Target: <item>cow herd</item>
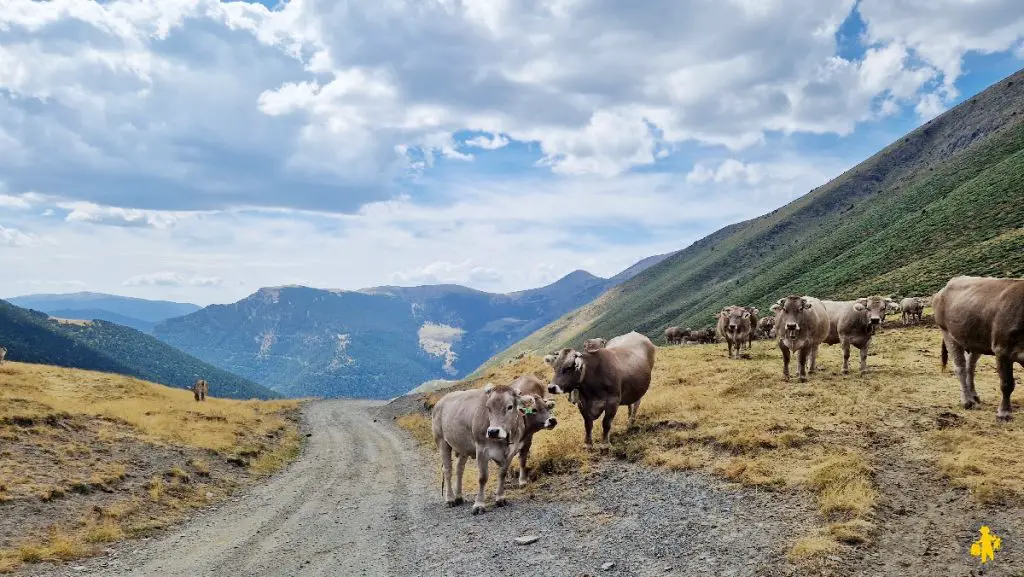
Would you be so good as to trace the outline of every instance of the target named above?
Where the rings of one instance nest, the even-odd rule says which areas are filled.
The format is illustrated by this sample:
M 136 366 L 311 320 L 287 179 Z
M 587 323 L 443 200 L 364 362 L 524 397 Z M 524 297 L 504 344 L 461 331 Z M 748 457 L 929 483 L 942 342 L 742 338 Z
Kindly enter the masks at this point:
M 472 510 L 474 514 L 485 511 L 484 493 L 490 461 L 499 466 L 495 505 L 505 505 L 505 478 L 514 457 L 519 456 L 519 486 L 527 482 L 527 461 L 534 433 L 558 425 L 551 413 L 554 403 L 547 394 L 568 394 L 570 402 L 578 408 L 584 423 L 584 445 L 593 448 L 593 422 L 601 419 L 601 443 L 609 443 L 613 421 L 620 406 L 627 406 L 629 424 L 635 422 L 643 396 L 649 390 L 657 349 L 649 338 L 635 331 L 610 339 L 592 338 L 585 341 L 581 351 L 566 347 L 543 358 L 554 374 L 548 384 L 531 375 L 522 376 L 507 385 L 488 384 L 482 388 L 446 393 L 432 409 L 432 433 L 440 455 L 443 469 L 442 492 L 448 506 L 462 504 L 462 476 L 467 459 L 475 458 L 479 472 L 478 491 Z M 820 344 L 841 344 L 843 353 L 843 374 L 848 374 L 851 347 L 859 350 L 861 375 L 867 371 L 868 348 L 872 337 L 890 312 L 902 311 L 902 324 L 920 323 L 927 300 L 919 297 L 901 298 L 873 296 L 847 301 L 821 300 L 809 295 L 789 295 L 771 305 L 772 316 L 759 318 L 759 309 L 747 306 L 728 306 L 716 315 L 717 327 L 694 330 L 671 327 L 664 332 L 666 343 L 715 342 L 717 333 L 727 344 L 729 358 L 739 358 L 742 347 L 750 348 L 754 338 L 775 338 L 782 355 L 784 380 L 790 380 L 790 360 L 795 353 L 799 382 L 815 371 Z M 1024 365 L 1024 280 L 961 276 L 953 278 L 931 299 L 936 321 L 942 335 L 941 361 L 944 368 L 951 356 L 961 385 L 963 407 L 970 408 L 981 402 L 974 387 L 974 371 L 980 355 L 995 355 L 1003 396 L 996 415 L 999 420 L 1011 419 L 1010 396 L 1014 388 L 1013 362 Z M 456 457 L 456 482 L 452 484 L 452 456 Z

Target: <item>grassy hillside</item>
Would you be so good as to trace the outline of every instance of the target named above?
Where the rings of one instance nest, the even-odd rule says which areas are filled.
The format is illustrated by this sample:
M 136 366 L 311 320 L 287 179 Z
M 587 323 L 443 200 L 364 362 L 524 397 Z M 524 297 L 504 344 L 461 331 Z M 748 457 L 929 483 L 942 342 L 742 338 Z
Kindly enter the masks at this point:
M 202 308 L 195 304 L 127 297 L 102 293 L 79 292 L 62 294 L 36 294 L 14 297 L 6 300 L 11 303 L 21 307 L 45 312 L 54 316 L 65 316 L 69 318 L 89 320 L 95 318 L 127 324 L 117 321 L 118 317 L 132 319 L 136 322 L 154 324 L 165 319 L 192 313 Z M 96 314 L 97 310 L 105 313 L 98 316 L 83 316 L 87 314 Z M 57 312 L 79 311 L 74 314 L 62 315 Z
M 602 467 L 614 472 L 619 459 L 663 468 L 702 471 L 727 481 L 772 492 L 795 492 L 818 506 L 821 516 L 794 541 L 777 543 L 796 565 L 824 565 L 824 571 L 803 569 L 787 574 L 868 575 L 968 574 L 977 564 L 966 552 L 981 522 L 989 524 L 1001 535 L 1024 535 L 1024 454 L 1011 448 L 1024 445 L 1021 397 L 1014 398 L 1018 419 L 1007 425 L 995 422 L 999 388 L 992 357 L 981 358 L 976 383 L 984 404 L 980 410 L 966 411 L 959 407 L 959 386 L 951 371 L 939 372 L 939 333 L 934 327 L 895 328 L 890 324 L 874 338 L 867 376 L 841 376 L 841 348 L 825 346 L 818 357 L 821 370 L 806 384 L 782 381 L 780 353 L 773 343 L 756 341 L 748 359 L 727 360 L 724 345 L 658 347 L 651 389 L 642 402 L 637 426 L 627 432 L 625 409 L 617 415 L 611 446 L 592 453 L 584 450 L 582 418 L 563 396 L 557 397 L 558 428 L 536 435 L 531 460 L 535 483 L 526 492 L 512 491 L 510 499 L 552 498 L 562 486 L 575 486 L 571 479 L 550 478 L 561 475 L 585 475 Z M 481 378 L 458 385 L 480 387 L 486 382 L 507 383 L 523 373 L 551 379 L 551 371 L 538 356 L 529 356 L 485 371 Z M 398 421 L 424 443 L 424 450 L 437 462 L 425 410 L 445 393 L 437 392 L 402 401 L 413 411 Z M 1005 547 L 998 567 L 1024 567 L 1024 552 Z M 466 487 L 475 483 L 475 471 L 466 472 Z
M 7 358 L 11 360 L 116 373 L 144 379 L 179 388 L 189 388 L 200 377 L 210 382 L 210 394 L 214 396 L 243 399 L 256 398 L 260 399 L 279 398 L 279 394 L 238 376 L 203 362 L 150 336 L 133 329 L 104 321 L 60 322 L 43 313 L 24 309 L 0 300 L 0 344 L 8 348 Z
M 197 404 L 188 392 L 114 374 L 9 362 L 0 367 L 0 573 L 27 563 L 76 559 L 102 551 L 109 542 L 150 533 L 183 517 L 192 508 L 207 507 L 276 470 L 296 456 L 301 442 L 295 420 L 296 401 L 241 401 L 213 398 Z
M 756 305 L 764 309 L 780 297 L 791 293 L 810 294 L 824 298 L 853 298 L 873 293 L 911 295 L 931 294 L 956 274 L 1024 276 L 1024 188 L 1024 70 L 999 83 L 913 131 L 839 177 L 787 205 L 761 217 L 721 229 L 650 268 L 586 306 L 537 331 L 495 359 L 499 361 L 526 351 L 545 351 L 594 336 L 609 337 L 637 329 L 661 343 L 663 329 L 672 325 L 701 327 L 713 324 L 713 314 L 728 304 Z

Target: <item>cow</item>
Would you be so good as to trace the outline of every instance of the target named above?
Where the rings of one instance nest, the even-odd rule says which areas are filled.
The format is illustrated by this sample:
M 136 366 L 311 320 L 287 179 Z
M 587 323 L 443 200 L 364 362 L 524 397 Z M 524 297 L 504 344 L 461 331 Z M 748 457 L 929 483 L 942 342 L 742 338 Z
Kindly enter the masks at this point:
M 822 303 L 816 298 L 808 296 L 791 295 L 780 299 L 772 307 L 776 320 L 775 329 L 783 359 L 783 373 L 786 380 L 790 380 L 790 372 L 789 368 L 791 352 L 798 352 L 798 376 L 800 382 L 807 382 L 807 361 L 810 360 L 810 373 L 816 371 L 816 359 L 819 346 L 829 334 L 829 317 Z
M 717 331 L 725 340 L 727 344 L 729 358 L 739 359 L 742 343 L 749 343 L 751 330 L 750 311 L 740 306 L 731 306 L 725 308 L 716 316 L 718 320 Z
M 602 338 L 592 338 L 584 341 L 583 346 L 584 350 L 589 352 L 597 349 L 604 348 L 607 344 L 607 340 Z
M 209 389 L 208 384 L 204 379 L 200 379 L 195 382 L 192 388 L 194 395 L 195 401 L 205 401 L 208 394 Z
M 835 313 L 838 317 L 836 325 L 843 352 L 843 363 L 842 374 L 847 375 L 849 371 L 848 367 L 851 345 L 859 349 L 860 353 L 860 374 L 864 375 L 867 370 L 867 359 L 869 343 L 876 330 L 882 325 L 893 301 L 885 297 L 879 296 L 871 296 L 840 304 L 835 309 L 826 307 L 830 317 L 830 331 L 832 323 L 831 316 Z
M 527 483 L 527 462 L 532 445 L 533 435 L 541 430 L 550 430 L 556 427 L 557 419 L 548 413 L 555 407 L 555 401 L 546 398 L 546 384 L 538 378 L 532 375 L 522 375 L 509 385 L 523 396 L 530 395 L 537 399 L 543 406 L 534 411 L 524 410 L 524 419 L 526 427 L 521 448 L 518 453 L 519 463 L 519 470 L 518 487 L 524 487 Z
M 759 308 L 748 306 L 744 307 L 750 314 L 749 320 L 750 324 L 750 328 L 747 345 L 748 349 L 752 348 L 752 343 L 757 337 L 757 329 L 759 322 Z
M 920 323 L 922 319 L 923 311 L 925 304 L 923 300 L 917 297 L 906 297 L 900 303 L 900 308 L 902 312 L 901 319 L 903 325 Z
M 443 396 L 432 409 L 431 420 L 432 433 L 441 458 L 443 472 L 442 495 L 449 506 L 462 505 L 462 482 L 466 460 L 475 457 L 479 471 L 477 496 L 471 511 L 475 515 L 486 511 L 484 496 L 490 462 L 494 461 L 499 467 L 497 486 L 495 493 L 495 506 L 505 506 L 505 479 L 513 457 L 521 450 L 527 429 L 526 417 L 533 411 L 546 411 L 546 404 L 532 395 L 524 395 L 510 386 L 488 384 L 484 388 L 450 392 Z M 457 457 L 456 484 L 452 484 L 452 454 Z
M 628 406 L 629 426 L 635 422 L 641 400 L 649 388 L 655 359 L 656 348 L 647 336 L 634 331 L 610 340 L 605 348 L 589 352 L 581 352 L 566 348 L 553 355 L 548 355 L 544 360 L 555 372 L 547 391 L 554 394 L 578 392 L 579 401 L 577 405 L 584 421 L 586 448 L 593 448 L 592 430 L 594 421 L 602 416 L 602 443 L 609 444 L 612 424 L 619 406 Z
M 775 337 L 774 328 L 775 319 L 774 316 L 767 316 L 760 319 L 757 324 L 757 331 L 762 338 L 771 338 Z
M 682 329 L 677 326 L 668 327 L 664 332 L 664 337 L 668 345 L 679 344 L 683 344 L 684 340 L 690 336 L 692 332 L 690 328 Z
M 1024 368 L 1024 279 L 962 276 L 951 278 L 933 297 L 935 321 L 942 333 L 941 363 L 944 370 L 951 355 L 961 387 L 963 408 L 970 409 L 981 402 L 974 385 L 974 374 L 979 355 L 995 355 L 1001 386 L 1002 399 L 997 411 L 997 419 L 1003 421 L 1011 420 L 1010 398 L 1015 386 L 1012 363 L 1017 362 Z
M 0 365 L 2 365 L 5 359 L 7 352 L 7 348 L 3 346 L 0 346 Z

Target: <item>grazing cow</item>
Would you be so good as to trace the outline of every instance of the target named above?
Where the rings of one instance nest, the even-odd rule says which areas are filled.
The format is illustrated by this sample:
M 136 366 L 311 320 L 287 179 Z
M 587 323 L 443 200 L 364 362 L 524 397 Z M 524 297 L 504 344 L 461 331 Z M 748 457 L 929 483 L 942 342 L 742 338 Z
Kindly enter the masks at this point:
M 726 340 L 728 351 L 728 357 L 740 359 L 740 349 L 743 343 L 749 343 L 751 328 L 751 312 L 744 307 L 738 306 L 731 306 L 723 309 L 717 316 L 718 320 L 717 331 Z
M 609 443 L 612 424 L 619 406 L 628 405 L 630 426 L 634 423 L 641 400 L 649 387 L 655 358 L 656 348 L 647 336 L 634 331 L 610 340 L 605 348 L 590 352 L 581 352 L 566 348 L 553 355 L 548 355 L 544 361 L 554 369 L 554 377 L 547 390 L 553 394 L 578 392 L 579 400 L 578 406 L 585 425 L 585 444 L 589 449 L 593 447 L 592 432 L 594 420 L 602 416 L 602 443 Z
M 536 398 L 540 404 L 536 410 L 524 410 L 524 419 L 526 427 L 521 449 L 518 454 L 519 460 L 519 471 L 518 486 L 523 488 L 527 483 L 527 462 L 532 445 L 533 435 L 541 430 L 552 430 L 557 424 L 557 419 L 549 414 L 555 405 L 554 401 L 546 398 L 547 386 L 543 381 L 532 375 L 522 375 L 509 385 L 523 396 L 529 395 Z
M 484 496 L 490 462 L 494 461 L 499 467 L 495 506 L 505 506 L 505 478 L 513 457 L 521 450 L 527 427 L 524 416 L 532 411 L 546 410 L 546 404 L 532 395 L 523 395 L 511 386 L 487 384 L 484 388 L 450 392 L 440 399 L 432 410 L 432 432 L 441 457 L 443 472 L 442 493 L 449 507 L 462 504 L 462 483 L 465 464 L 468 458 L 475 458 L 479 472 L 477 496 L 472 508 L 473 515 L 486 511 Z M 458 458 L 456 484 L 452 484 L 452 454 Z
M 808 358 L 810 362 L 810 373 L 815 371 L 818 348 L 827 336 L 829 331 L 829 317 L 820 300 L 809 296 L 790 295 L 781 299 L 771 307 L 776 317 L 775 329 L 783 359 L 783 373 L 786 380 L 790 378 L 789 368 L 791 352 L 796 350 L 798 357 L 798 376 L 800 382 L 806 382 Z
M 968 410 L 981 402 L 973 384 L 977 361 L 980 355 L 995 355 L 1001 386 L 1002 399 L 997 411 L 997 419 L 1007 421 L 1011 418 L 1010 398 L 1015 386 L 1013 371 L 1014 361 L 1024 366 L 1024 279 L 959 276 L 951 279 L 933 298 L 935 320 L 942 333 L 941 361 L 944 369 L 951 355 L 961 385 L 963 406 Z
M 690 337 L 692 332 L 690 328 L 682 329 L 676 326 L 668 327 L 664 332 L 664 334 L 667 344 L 671 345 L 676 344 L 682 344 L 686 338 Z
M 7 353 L 7 348 L 3 346 L 0 346 L 0 365 L 2 365 L 5 359 L 5 357 Z
M 860 350 L 860 374 L 864 375 L 867 370 L 867 359 L 869 343 L 877 328 L 881 326 L 893 301 L 880 295 L 852 300 L 848 306 L 839 307 L 837 312 L 838 316 L 837 328 L 843 352 L 843 364 L 842 373 L 847 375 L 851 344 Z M 830 315 L 830 326 L 833 309 L 827 308 Z
M 774 328 L 775 319 L 774 316 L 767 316 L 760 319 L 757 324 L 757 331 L 762 338 L 771 338 L 775 337 Z
M 584 341 L 583 346 L 584 350 L 589 352 L 597 349 L 604 348 L 607 344 L 607 340 L 602 338 L 592 338 Z
M 205 401 L 208 394 L 209 389 L 208 384 L 205 380 L 199 379 L 194 384 L 192 389 L 196 402 Z
M 922 298 L 914 297 L 906 297 L 900 303 L 900 308 L 902 312 L 901 319 L 903 325 L 920 323 L 922 319 L 923 311 L 925 304 Z
M 700 342 L 703 344 L 715 344 L 717 341 L 717 337 L 716 328 L 713 326 L 708 326 L 703 329 L 700 336 Z

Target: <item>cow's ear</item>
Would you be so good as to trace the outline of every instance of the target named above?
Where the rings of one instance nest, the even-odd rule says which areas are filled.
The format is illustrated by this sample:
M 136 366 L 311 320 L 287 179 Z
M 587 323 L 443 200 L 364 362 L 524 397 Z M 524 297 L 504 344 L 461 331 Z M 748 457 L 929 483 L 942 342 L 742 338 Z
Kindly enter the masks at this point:
M 866 308 L 862 302 L 858 301 L 854 304 L 854 310 L 860 312 L 866 310 Z
M 743 314 L 743 318 L 748 318 L 751 316 L 751 312 L 746 310 L 745 310 Z
M 489 383 L 487 384 L 486 384 L 483 390 L 484 390 L 485 394 L 489 394 L 493 392 L 495 386 L 493 383 Z
M 577 352 L 574 361 L 574 366 L 577 371 L 581 370 L 583 368 L 584 362 L 582 354 Z
M 552 367 L 556 357 L 552 354 L 551 354 L 544 356 L 544 363 Z
M 860 298 L 855 301 L 859 304 L 863 305 L 867 305 L 868 303 L 868 298 Z
M 777 313 L 781 311 L 783 306 L 778 303 L 774 303 L 770 308 L 772 312 Z
M 556 404 L 555 400 L 549 399 L 545 399 L 545 405 L 548 410 L 551 410 L 555 408 Z
M 802 305 L 804 309 L 808 309 L 812 308 L 813 304 L 805 300 L 802 300 Z

